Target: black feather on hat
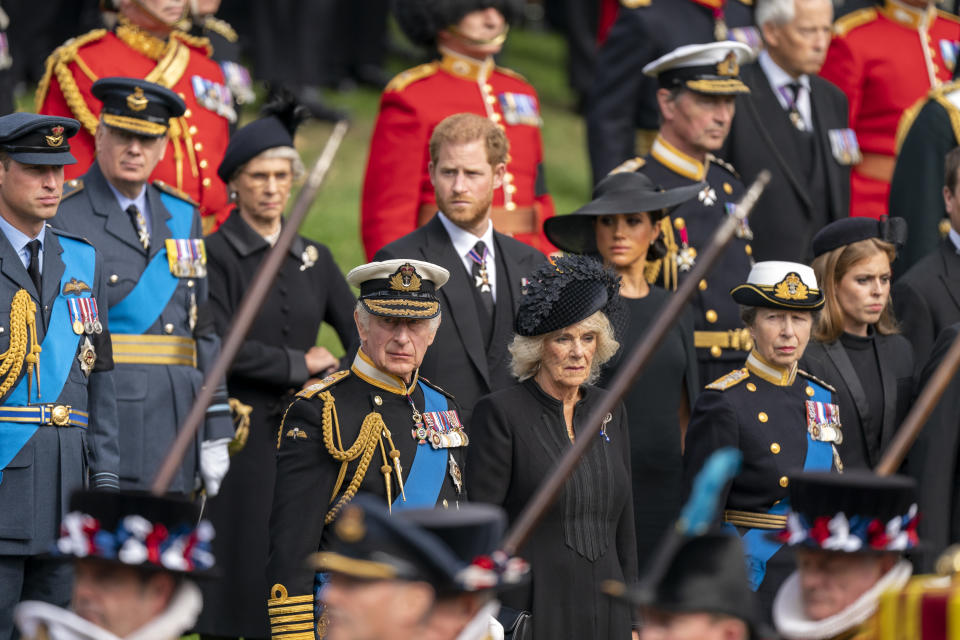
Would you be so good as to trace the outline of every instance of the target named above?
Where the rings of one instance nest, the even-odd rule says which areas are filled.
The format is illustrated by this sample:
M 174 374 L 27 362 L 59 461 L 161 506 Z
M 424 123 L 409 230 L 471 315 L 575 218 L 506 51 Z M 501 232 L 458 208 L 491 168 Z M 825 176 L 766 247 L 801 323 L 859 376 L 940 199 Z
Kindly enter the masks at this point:
M 392 9 L 402 31 L 413 44 L 431 50 L 435 50 L 437 34 L 444 29 L 459 22 L 464 16 L 473 11 L 494 8 L 502 14 L 508 24 L 513 25 L 521 15 L 523 3 L 521 0 L 392 0 Z
M 259 154 L 268 149 L 279 147 L 293 147 L 296 129 L 309 115 L 307 109 L 298 103 L 291 93 L 283 89 L 274 91 L 276 97 L 262 108 L 260 118 L 237 130 L 231 137 L 222 162 L 217 172 L 222 181 L 227 184 L 238 169 Z
M 575 255 L 566 255 L 554 259 L 533 272 L 524 287 L 515 323 L 515 331 L 521 336 L 540 336 L 575 324 L 589 317 L 597 311 L 603 311 L 619 334 L 624 316 L 622 303 L 619 296 L 620 278 L 612 270 L 605 268 L 601 262 L 593 258 Z

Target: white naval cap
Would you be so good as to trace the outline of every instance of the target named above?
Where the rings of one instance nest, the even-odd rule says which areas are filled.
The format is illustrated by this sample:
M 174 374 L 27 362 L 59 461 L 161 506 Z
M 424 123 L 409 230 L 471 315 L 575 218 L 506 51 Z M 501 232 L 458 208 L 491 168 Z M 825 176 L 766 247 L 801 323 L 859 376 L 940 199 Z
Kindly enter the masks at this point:
M 745 283 L 734 288 L 730 293 L 735 301 L 742 305 L 775 308 L 809 310 L 820 308 L 824 301 L 822 293 L 819 288 L 814 271 L 811 267 L 800 263 L 781 261 L 765 261 L 754 264 Z
M 448 270 L 436 264 L 412 259 L 391 259 L 391 260 L 371 262 L 354 268 L 345 276 L 349 284 L 360 289 L 360 300 L 366 310 L 375 315 L 387 317 L 414 318 L 432 318 L 439 314 L 439 301 L 435 292 L 446 283 L 450 275 Z
M 753 61 L 754 57 L 753 51 L 748 45 L 734 41 L 723 41 L 710 43 L 683 45 L 648 64 L 642 69 L 646 75 L 658 78 L 660 87 L 670 89 L 682 86 L 700 93 L 723 95 L 751 92 L 739 77 L 739 69 L 741 64 Z

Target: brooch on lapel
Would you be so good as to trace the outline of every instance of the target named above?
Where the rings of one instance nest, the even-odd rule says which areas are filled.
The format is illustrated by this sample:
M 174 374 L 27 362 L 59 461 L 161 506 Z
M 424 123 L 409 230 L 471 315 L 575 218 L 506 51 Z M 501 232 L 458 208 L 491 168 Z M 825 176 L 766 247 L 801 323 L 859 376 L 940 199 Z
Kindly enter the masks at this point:
M 312 245 L 307 245 L 301 256 L 302 263 L 299 269 L 303 271 L 314 266 L 319 257 L 319 253 L 316 247 Z

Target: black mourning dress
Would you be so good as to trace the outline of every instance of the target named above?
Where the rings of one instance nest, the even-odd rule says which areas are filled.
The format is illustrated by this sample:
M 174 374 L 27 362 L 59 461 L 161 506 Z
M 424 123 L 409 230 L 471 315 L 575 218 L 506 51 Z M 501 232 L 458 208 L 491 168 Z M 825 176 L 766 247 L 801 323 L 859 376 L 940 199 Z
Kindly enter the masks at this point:
M 532 611 L 535 640 L 554 640 L 558 638 L 629 639 L 631 631 L 630 610 L 600 593 L 600 584 L 608 578 L 633 583 L 638 577 L 630 481 L 629 438 L 625 410 L 621 404 L 605 427 L 609 441 L 599 434 L 553 506 L 518 553 L 531 564 L 531 580 L 523 587 L 503 593 L 504 606 Z M 560 402 L 543 391 L 533 380 L 529 380 L 479 399 L 472 419 L 465 475 L 471 501 L 502 505 L 513 523 L 545 477 L 570 445 Z M 585 384 L 574 414 L 574 431 L 579 432 L 582 422 L 606 392 Z
M 231 466 L 218 495 L 207 502 L 205 515 L 214 524 L 217 534 L 213 544 L 221 577 L 203 583 L 204 608 L 196 628 L 200 633 L 227 637 L 270 638 L 265 598 L 271 585 L 267 584 L 268 524 L 273 496 L 280 415 L 309 377 L 304 360 L 305 351 L 316 344 L 317 332 L 324 321 L 334 328 L 349 354 L 359 344 L 352 316 L 355 301 L 351 291 L 327 247 L 297 235 L 230 370 L 228 377 L 229 395 L 253 407 L 249 437 L 245 448 L 231 458 Z M 217 232 L 206 238 L 210 288 L 210 306 L 205 311 L 222 335 L 229 329 L 239 304 L 271 246 L 234 211 Z
M 642 575 L 666 530 L 678 517 L 683 498 L 683 466 L 678 411 L 684 401 L 691 410 L 699 389 L 696 354 L 693 341 L 693 321 L 689 314 L 684 314 L 668 334 L 664 341 L 623 399 L 629 418 L 634 517 L 637 537 L 637 551 Z M 628 313 L 628 324 L 623 333 L 620 357 L 605 367 L 598 386 L 606 388 L 617 373 L 626 356 L 644 336 L 672 295 L 660 288 L 652 286 L 648 295 L 642 298 L 620 298 Z M 683 390 L 687 389 L 688 399 L 683 398 Z
M 912 401 L 914 360 L 912 346 L 903 335 L 879 335 L 871 327 L 868 336 L 863 337 L 845 333 L 832 343 L 810 343 L 801 362 L 801 367 L 836 387 L 843 430 L 843 441 L 837 446 L 845 468 L 872 468 L 876 466 L 909 410 Z

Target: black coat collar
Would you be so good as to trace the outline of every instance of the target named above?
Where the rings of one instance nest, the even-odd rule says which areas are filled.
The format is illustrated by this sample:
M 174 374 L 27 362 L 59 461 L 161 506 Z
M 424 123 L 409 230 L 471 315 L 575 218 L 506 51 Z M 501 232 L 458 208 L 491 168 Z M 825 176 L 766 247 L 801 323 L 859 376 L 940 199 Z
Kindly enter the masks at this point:
M 245 258 L 257 252 L 268 250 L 270 246 L 263 237 L 250 227 L 243 219 L 238 210 L 234 209 L 218 230 L 239 255 Z M 306 247 L 306 243 L 302 237 L 296 235 L 288 252 L 298 260 L 302 259 L 302 255 Z

